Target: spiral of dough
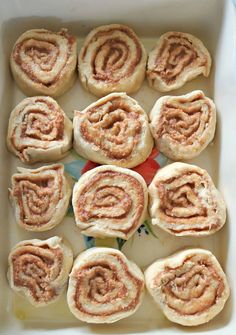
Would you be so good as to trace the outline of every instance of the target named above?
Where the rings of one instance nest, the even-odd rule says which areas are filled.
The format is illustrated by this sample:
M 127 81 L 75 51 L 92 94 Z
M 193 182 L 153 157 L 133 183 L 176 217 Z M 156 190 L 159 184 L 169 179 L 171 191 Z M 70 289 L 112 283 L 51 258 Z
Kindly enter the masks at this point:
M 211 178 L 205 170 L 193 165 L 182 163 L 173 163 L 159 170 L 153 180 L 149 187 L 150 200 L 149 207 L 149 211 L 152 218 L 152 223 L 157 225 L 171 234 L 179 236 L 187 235 L 198 236 L 212 234 L 222 228 L 226 219 L 226 209 L 225 204 L 221 195 L 215 187 Z
M 110 165 L 106 165 L 92 169 L 83 175 L 76 184 L 73 190 L 73 200 L 72 200 L 76 222 L 82 233 L 89 236 L 100 237 L 119 237 L 127 240 L 138 228 L 143 222 L 145 218 L 148 199 L 147 187 L 143 178 L 136 172 L 126 169 L 117 167 Z
M 207 322 L 216 316 L 222 310 L 229 295 L 229 288 L 226 277 L 220 265 L 215 257 L 210 251 L 202 249 L 189 249 L 177 253 L 173 255 L 155 262 L 145 271 L 145 277 L 147 288 L 151 295 L 161 308 L 169 320 L 187 326 L 195 326 Z
M 79 73 L 82 84 L 87 90 L 100 97 L 112 92 L 126 92 L 129 94 L 137 91 L 140 87 L 145 76 L 146 60 L 147 58 L 145 50 L 142 44 L 132 29 L 126 26 L 118 24 L 114 24 L 110 25 L 102 26 L 92 30 L 86 38 L 79 55 Z
M 19 226 L 30 231 L 45 231 L 51 229 L 60 223 L 63 219 L 67 211 L 71 194 L 71 188 L 64 174 L 64 166 L 60 164 L 55 164 L 48 166 L 44 166 L 37 169 L 30 169 L 18 168 L 19 173 L 17 173 L 12 176 L 12 187 L 10 190 L 10 199 L 14 209 L 16 221 Z
M 68 304 L 71 311 L 77 318 L 83 321 L 93 323 L 112 323 L 128 316 L 134 313 L 141 303 L 144 289 L 144 280 L 142 272 L 135 264 L 131 262 L 118 250 L 109 248 L 91 248 L 79 255 L 75 261 L 70 276 L 67 298 Z
M 186 160 L 191 159 L 199 155 L 214 138 L 216 123 L 216 108 L 214 102 L 210 99 L 206 97 L 202 91 L 197 90 L 181 96 L 165 96 L 158 99 L 150 113 L 150 126 L 157 148 L 166 156 L 173 160 Z
M 149 85 L 159 91 L 164 92 L 170 91 L 181 87 L 188 81 L 202 74 L 206 77 L 209 75 L 211 64 L 211 57 L 207 49 L 199 39 L 192 35 L 186 33 L 170 31 L 164 34 L 160 37 L 154 49 L 150 52 L 147 67 L 147 72 L 146 72 Z
M 73 122 L 74 130 L 74 148 L 80 155 L 90 160 L 103 164 L 110 164 L 122 167 L 133 167 L 145 161 L 151 152 L 153 145 L 153 141 L 149 127 L 147 115 L 135 100 L 124 93 L 112 93 L 100 99 L 82 111 L 76 111 Z
M 8 128 L 7 143 L 9 150 L 17 156 L 23 162 L 29 164 L 41 161 L 53 161 L 63 158 L 68 152 L 72 145 L 72 123 L 54 99 L 50 97 L 38 96 L 36 97 L 26 98 L 17 105 L 13 110 L 10 116 Z
M 40 240 L 36 239 L 23 241 L 17 244 L 12 250 L 9 256 L 9 266 L 8 277 L 11 288 L 16 292 L 23 295 L 36 307 L 42 307 L 55 301 L 61 294 L 65 288 L 73 261 L 73 254 L 69 245 L 65 244 L 60 237 L 55 236 L 46 240 Z
M 56 97 L 61 95 L 71 87 L 76 76 L 77 52 L 77 43 L 76 38 L 68 33 L 66 29 L 61 29 L 61 31 L 57 33 L 42 29 L 32 29 L 22 34 L 17 40 L 13 48 L 10 60 L 11 69 L 14 77 L 18 85 L 25 94 L 31 96 L 41 94 Z

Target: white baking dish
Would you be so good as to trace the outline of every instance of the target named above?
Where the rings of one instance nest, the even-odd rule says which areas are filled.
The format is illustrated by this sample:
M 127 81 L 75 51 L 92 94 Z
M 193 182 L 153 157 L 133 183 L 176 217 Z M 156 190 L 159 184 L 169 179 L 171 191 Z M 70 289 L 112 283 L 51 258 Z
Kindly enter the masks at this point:
M 68 0 L 62 1 L 50 0 L 10 0 L 6 1 L 0 0 L 0 95 L 1 99 L 0 144 L 0 173 L 1 183 L 0 187 L 1 207 L 0 246 L 0 334 L 64 334 L 134 334 L 149 333 L 176 334 L 190 332 L 205 334 L 209 331 L 213 334 L 234 334 L 236 329 L 236 315 L 234 308 L 236 294 L 233 286 L 236 280 L 235 256 L 236 252 L 236 210 L 234 204 L 236 200 L 236 157 L 235 153 L 236 139 L 235 133 L 236 117 L 235 107 L 236 103 L 236 58 L 235 9 L 232 0 L 122 0 L 116 1 L 103 0 L 91 1 Z M 231 287 L 231 297 L 222 313 L 208 324 L 190 329 L 173 324 L 168 321 L 147 295 L 143 304 L 136 314 L 115 324 L 97 326 L 84 324 L 76 320 L 69 312 L 64 297 L 57 303 L 42 309 L 34 309 L 22 299 L 16 297 L 10 292 L 6 278 L 7 258 L 10 248 L 19 240 L 36 237 L 43 238 L 57 234 L 64 236 L 72 243 L 75 255 L 85 248 L 84 240 L 75 226 L 73 219 L 68 217 L 61 225 L 48 232 L 35 234 L 22 231 L 16 227 L 8 199 L 8 190 L 11 174 L 16 171 L 16 166 L 21 164 L 6 149 L 5 142 L 8 119 L 12 109 L 24 96 L 15 86 L 9 70 L 9 58 L 11 49 L 16 38 L 27 29 L 36 28 L 47 28 L 56 31 L 65 26 L 74 34 L 80 37 L 79 47 L 84 36 L 94 26 L 106 23 L 119 23 L 131 25 L 142 39 L 148 51 L 153 45 L 158 36 L 169 30 L 177 30 L 191 33 L 199 37 L 210 50 L 213 60 L 213 68 L 209 79 L 200 77 L 172 94 L 183 94 L 195 89 L 201 89 L 214 100 L 217 106 L 218 118 L 217 134 L 213 145 L 207 148 L 201 156 L 193 162 L 208 170 L 216 184 L 223 194 L 228 208 L 228 222 L 221 231 L 210 237 L 200 238 L 172 237 L 156 228 L 154 230 L 159 239 L 144 233 L 138 234 L 123 246 L 123 252 L 143 269 L 157 258 L 168 255 L 184 246 L 196 246 L 209 249 L 216 255 L 227 273 Z M 97 99 L 84 91 L 77 80 L 73 88 L 62 97 L 58 101 L 69 116 L 73 116 L 73 109 L 81 109 Z M 148 113 L 160 93 L 148 88 L 146 83 L 135 97 Z M 109 245 L 113 242 L 98 240 L 97 245 Z M 72 155 L 65 160 L 68 162 L 75 159 Z

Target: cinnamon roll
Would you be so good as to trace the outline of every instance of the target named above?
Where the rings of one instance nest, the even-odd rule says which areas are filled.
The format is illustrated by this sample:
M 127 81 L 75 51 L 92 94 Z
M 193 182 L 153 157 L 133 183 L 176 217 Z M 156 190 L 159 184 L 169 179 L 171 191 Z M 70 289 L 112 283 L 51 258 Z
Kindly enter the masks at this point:
M 8 261 L 9 265 L 8 277 L 11 289 L 27 298 L 32 305 L 36 307 L 43 307 L 54 302 L 62 293 L 67 283 L 73 260 L 73 254 L 70 246 L 66 243 L 58 236 L 54 236 L 46 240 L 37 240 L 39 239 L 26 240 L 19 243 L 11 250 Z
M 10 63 L 13 76 L 20 89 L 27 95 L 35 95 L 39 94 L 52 96 L 55 97 L 61 95 L 71 87 L 76 77 L 77 51 L 77 43 L 76 38 L 68 33 L 66 29 L 61 29 L 61 31 L 57 33 L 42 29 L 32 29 L 22 34 L 17 40 L 14 46 L 11 54 Z
M 128 169 L 117 167 L 110 165 L 106 165 L 95 168 L 85 173 L 74 186 L 72 202 L 77 226 L 81 229 L 82 234 L 95 237 L 119 237 L 127 240 L 138 228 L 143 222 L 145 218 L 148 198 L 147 187 L 143 178 L 137 173 Z
M 78 154 L 92 161 L 103 164 L 110 164 L 129 168 L 134 167 L 145 161 L 151 152 L 153 145 L 153 141 L 149 127 L 147 115 L 135 100 L 124 93 L 113 93 L 104 97 L 93 103 L 81 112 L 76 110 L 73 122 L 74 130 L 74 147 Z
M 150 202 L 149 203 L 149 212 L 152 219 L 152 224 L 157 225 L 166 231 L 174 235 L 181 236 L 185 235 L 194 236 L 210 235 L 221 229 L 225 222 L 226 218 L 226 209 L 225 204 L 221 195 L 214 185 L 211 178 L 206 171 L 196 166 L 183 163 L 173 163 L 159 170 L 151 183 L 149 187 Z
M 44 166 L 37 169 L 32 169 L 18 168 L 19 173 L 12 175 L 12 189 L 9 190 L 10 199 L 14 209 L 16 221 L 19 226 L 29 231 L 45 231 L 51 229 L 60 223 L 63 219 L 67 211 L 71 194 L 71 188 L 64 174 L 64 166 L 60 164 L 56 164 L 48 166 Z
M 112 92 L 127 92 L 128 94 L 136 92 L 140 87 L 145 76 L 146 60 L 147 59 L 146 52 L 142 44 L 132 29 L 124 25 L 118 24 L 112 24 L 110 25 L 104 25 L 92 30 L 86 38 L 83 46 L 79 54 L 79 74 L 83 87 L 97 96 L 100 97 Z
M 150 128 L 158 149 L 161 152 L 169 158 L 173 160 L 186 160 L 191 159 L 199 155 L 214 138 L 216 123 L 216 110 L 214 102 L 205 96 L 203 92 L 198 90 L 181 96 L 164 96 L 157 100 L 150 114 Z
M 156 302 L 160 307 L 165 315 L 171 321 L 186 326 L 196 326 L 205 323 L 209 321 L 221 312 L 229 296 L 230 292 L 226 277 L 220 265 L 214 255 L 209 251 L 202 249 L 189 249 L 177 253 L 169 257 L 158 260 L 151 265 L 145 272 L 145 278 L 147 289 Z
M 110 248 L 91 248 L 80 254 L 75 261 L 70 275 L 69 284 L 67 295 L 67 299 L 70 310 L 79 320 L 91 323 L 112 323 L 129 316 L 137 310 L 142 300 L 144 288 L 144 277 L 137 265 L 130 261 L 118 250 Z
M 50 97 L 39 96 L 23 99 L 13 110 L 9 120 L 7 140 L 8 149 L 18 157 L 19 157 L 22 162 L 29 164 L 42 161 L 54 161 L 63 158 L 68 152 L 72 145 L 72 123 L 54 99 Z
M 162 35 L 159 39 L 155 48 L 151 51 L 149 55 L 146 74 L 150 86 L 161 92 L 171 91 L 181 87 L 187 82 L 202 74 L 206 77 L 208 77 L 211 66 L 211 56 L 206 48 L 200 40 L 192 35 L 185 33 L 172 31 Z

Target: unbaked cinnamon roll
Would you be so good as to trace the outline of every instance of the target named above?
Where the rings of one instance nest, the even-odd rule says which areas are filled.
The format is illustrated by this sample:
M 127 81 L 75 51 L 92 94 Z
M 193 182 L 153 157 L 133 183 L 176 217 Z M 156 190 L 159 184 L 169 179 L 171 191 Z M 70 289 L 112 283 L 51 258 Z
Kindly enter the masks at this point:
M 92 30 L 86 38 L 79 55 L 79 74 L 83 87 L 95 95 L 100 97 L 112 92 L 127 92 L 128 94 L 133 93 L 139 89 L 143 81 L 145 75 L 146 61 L 147 57 L 146 52 L 142 44 L 132 29 L 126 26 L 118 24 L 113 24 L 102 26 Z
M 8 277 L 11 289 L 17 293 L 22 294 L 34 307 L 43 307 L 54 302 L 59 298 L 66 286 L 73 261 L 73 254 L 69 245 L 63 241 L 60 237 L 55 236 L 45 240 L 37 240 L 39 239 L 26 240 L 19 243 L 12 249 L 8 259 L 9 264 Z
M 159 39 L 154 49 L 150 52 L 147 67 L 147 78 L 150 86 L 161 92 L 171 91 L 181 87 L 187 82 L 202 74 L 206 77 L 208 77 L 211 66 L 211 56 L 206 48 L 200 40 L 192 35 L 185 33 L 172 31 L 162 35 Z
M 205 96 L 203 92 L 198 90 L 181 96 L 164 96 L 157 100 L 150 114 L 150 128 L 158 150 L 172 160 L 186 160 L 194 158 L 200 154 L 214 138 L 216 123 L 216 110 L 214 102 Z
M 77 226 L 81 229 L 82 234 L 97 237 L 119 237 L 127 240 L 138 228 L 143 222 L 145 218 L 148 198 L 147 186 L 143 178 L 137 173 L 131 170 L 109 165 L 95 168 L 85 173 L 74 186 L 72 202 Z
M 54 99 L 50 97 L 39 96 L 24 99 L 15 107 L 11 113 L 9 121 L 7 139 L 7 143 L 9 150 L 17 156 L 23 162 L 29 164 L 42 161 L 44 162 L 53 161 L 63 158 L 68 152 L 72 145 L 72 123 Z
M 119 250 L 108 248 L 91 248 L 80 254 L 75 261 L 70 276 L 67 297 L 68 304 L 71 311 L 76 317 L 82 321 L 93 323 L 112 323 L 129 316 L 137 310 L 142 300 L 144 288 L 144 277 L 137 265 L 130 261 Z
M 209 251 L 202 249 L 189 249 L 177 253 L 169 257 L 158 260 L 151 265 L 145 272 L 145 278 L 147 289 L 156 302 L 170 321 L 186 326 L 196 326 L 205 323 L 209 321 L 221 312 L 229 296 L 230 292 L 226 277 L 220 265 L 214 255 Z
M 45 231 L 51 229 L 60 223 L 63 219 L 67 211 L 71 194 L 71 188 L 64 174 L 64 166 L 60 164 L 53 164 L 55 165 L 45 166 L 35 169 L 18 168 L 19 173 L 14 174 L 12 177 L 12 189 L 9 190 L 11 203 L 14 209 L 16 221 L 19 226 L 29 231 Z
M 103 164 L 110 164 L 130 168 L 136 166 L 145 161 L 151 152 L 153 145 L 153 141 L 149 127 L 147 115 L 135 100 L 124 93 L 112 93 L 91 104 L 87 108 L 82 111 L 76 111 L 73 122 L 74 130 L 74 147 L 78 154 L 92 161 Z
M 61 31 L 57 33 L 42 29 L 32 29 L 22 34 L 17 40 L 13 48 L 10 60 L 10 62 L 12 73 L 16 82 L 22 91 L 27 95 L 35 95 L 39 94 L 53 96 L 53 97 L 60 96 L 72 86 L 76 75 L 77 53 L 77 43 L 76 38 L 68 33 L 66 29 L 61 29 Z
M 157 225 L 166 231 L 174 235 L 181 236 L 185 235 L 196 236 L 210 235 L 221 229 L 225 222 L 226 218 L 226 209 L 225 204 L 221 195 L 214 185 L 211 178 L 206 171 L 196 166 L 183 163 L 173 163 L 159 170 L 151 183 L 149 187 L 150 202 L 149 203 L 149 212 L 152 219 L 152 224 Z

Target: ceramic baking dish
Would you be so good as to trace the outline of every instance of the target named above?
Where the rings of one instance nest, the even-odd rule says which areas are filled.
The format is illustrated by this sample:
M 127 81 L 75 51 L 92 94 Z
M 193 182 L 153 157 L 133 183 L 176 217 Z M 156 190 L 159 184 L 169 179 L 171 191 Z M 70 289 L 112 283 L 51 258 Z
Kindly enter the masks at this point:
M 39 1 L 15 0 L 4 1 L 0 0 L 0 96 L 1 100 L 0 143 L 0 175 L 1 181 L 0 190 L 1 208 L 0 243 L 0 334 L 64 334 L 141 334 L 148 333 L 177 334 L 190 332 L 205 334 L 209 332 L 213 335 L 224 333 L 228 335 L 236 333 L 236 314 L 234 309 L 236 272 L 235 260 L 236 248 L 236 211 L 235 207 L 236 197 L 236 157 L 235 153 L 236 139 L 235 133 L 236 117 L 236 58 L 235 9 L 232 0 L 121 0 L 117 1 L 99 0 L 95 1 L 83 0 L 43 0 Z M 157 228 L 153 229 L 156 238 L 144 227 L 137 232 L 134 237 L 122 246 L 122 251 L 143 269 L 156 259 L 168 255 L 185 246 L 203 247 L 212 251 L 219 260 L 228 276 L 231 288 L 231 296 L 223 312 L 208 324 L 194 328 L 186 328 L 170 323 L 163 315 L 150 298 L 146 295 L 144 302 L 136 314 L 113 325 L 88 325 L 80 322 L 73 317 L 67 309 L 65 295 L 55 304 L 42 309 L 32 308 L 27 302 L 11 293 L 6 279 L 7 259 L 10 248 L 18 241 L 35 237 L 44 238 L 57 234 L 64 236 L 72 243 L 75 254 L 89 246 L 90 241 L 84 239 L 75 226 L 73 217 L 68 216 L 58 227 L 48 232 L 36 233 L 25 232 L 16 226 L 8 198 L 8 189 L 11 175 L 16 171 L 16 166 L 23 165 L 7 151 L 5 143 L 8 119 L 12 108 L 25 97 L 17 88 L 11 76 L 9 68 L 9 56 L 15 40 L 24 31 L 33 28 L 46 28 L 56 31 L 63 27 L 68 28 L 70 32 L 78 36 L 80 48 L 84 37 L 93 27 L 107 23 L 124 23 L 130 25 L 141 38 L 147 50 L 152 48 L 158 36 L 167 31 L 174 30 L 192 33 L 201 39 L 208 48 L 213 58 L 213 67 L 209 79 L 199 77 L 172 94 L 183 94 L 195 89 L 201 89 L 216 102 L 218 117 L 217 133 L 214 142 L 193 162 L 201 167 L 206 168 L 223 195 L 227 205 L 228 219 L 223 229 L 212 236 L 203 238 L 173 237 Z M 73 109 L 81 109 L 96 100 L 95 96 L 85 93 L 78 80 L 72 89 L 57 100 L 68 115 L 73 118 Z M 145 82 L 139 92 L 134 96 L 148 113 L 160 94 L 149 88 Z M 79 159 L 72 153 L 64 161 L 68 170 L 78 174 L 85 161 Z M 100 245 L 119 247 L 116 241 L 99 240 L 91 242 Z M 160 164 L 166 164 L 162 156 L 158 157 Z

